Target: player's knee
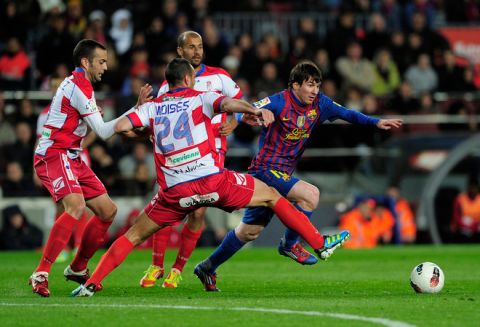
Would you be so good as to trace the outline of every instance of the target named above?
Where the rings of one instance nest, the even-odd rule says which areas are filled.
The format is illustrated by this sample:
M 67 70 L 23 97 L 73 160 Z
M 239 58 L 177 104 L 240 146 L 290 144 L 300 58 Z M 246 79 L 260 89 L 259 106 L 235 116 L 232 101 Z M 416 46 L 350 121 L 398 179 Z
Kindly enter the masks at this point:
M 308 190 L 308 201 L 311 207 L 314 209 L 318 206 L 320 195 L 320 191 L 317 187 L 312 185 Z
M 275 188 L 269 186 L 268 195 L 269 202 L 274 203 L 275 203 L 280 199 L 281 195 Z
M 250 242 L 258 238 L 263 230 L 263 226 L 251 225 L 243 225 L 236 229 L 236 234 L 239 239 L 244 242 Z
M 116 215 L 118 210 L 117 207 L 113 201 L 110 204 L 101 208 L 99 214 L 98 212 L 98 216 L 101 220 L 106 221 L 112 221 Z
M 86 207 L 85 203 L 75 203 L 65 207 L 65 212 L 77 219 L 80 219 L 84 215 L 86 211 Z

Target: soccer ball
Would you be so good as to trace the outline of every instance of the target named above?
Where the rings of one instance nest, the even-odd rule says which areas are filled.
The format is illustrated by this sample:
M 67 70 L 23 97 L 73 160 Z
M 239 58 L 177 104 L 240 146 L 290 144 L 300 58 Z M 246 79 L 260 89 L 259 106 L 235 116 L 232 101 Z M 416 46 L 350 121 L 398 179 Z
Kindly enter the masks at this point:
M 418 293 L 437 293 L 441 291 L 444 285 L 444 279 L 445 277 L 443 272 L 439 266 L 433 263 L 429 262 L 424 262 L 414 267 L 410 275 L 410 284 L 414 290 Z

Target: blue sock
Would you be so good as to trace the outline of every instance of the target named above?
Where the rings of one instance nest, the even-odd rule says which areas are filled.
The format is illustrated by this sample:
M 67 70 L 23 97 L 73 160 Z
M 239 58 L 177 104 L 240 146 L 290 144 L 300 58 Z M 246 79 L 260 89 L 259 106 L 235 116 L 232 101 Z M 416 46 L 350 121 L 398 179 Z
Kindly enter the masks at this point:
M 211 273 L 215 272 L 218 267 L 229 259 L 245 245 L 245 242 L 241 241 L 235 234 L 235 230 L 231 230 L 225 237 L 222 242 L 215 250 L 205 261 L 207 268 Z
M 284 246 L 286 247 L 284 248 L 290 249 L 294 244 L 298 242 L 299 238 L 299 234 L 292 230 L 287 228 L 284 235 L 285 242 Z M 312 215 L 312 211 L 308 211 L 302 208 L 296 203 L 294 203 L 295 208 L 305 214 L 309 219 Z

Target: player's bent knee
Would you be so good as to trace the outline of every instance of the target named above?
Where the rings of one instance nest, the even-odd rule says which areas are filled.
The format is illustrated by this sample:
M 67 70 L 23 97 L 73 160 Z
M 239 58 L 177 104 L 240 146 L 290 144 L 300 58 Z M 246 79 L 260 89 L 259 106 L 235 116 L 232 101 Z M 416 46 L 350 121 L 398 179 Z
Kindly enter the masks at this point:
M 308 199 L 312 207 L 315 208 L 318 206 L 320 195 L 320 191 L 317 187 L 313 186 L 312 185 L 309 189 L 309 199 Z

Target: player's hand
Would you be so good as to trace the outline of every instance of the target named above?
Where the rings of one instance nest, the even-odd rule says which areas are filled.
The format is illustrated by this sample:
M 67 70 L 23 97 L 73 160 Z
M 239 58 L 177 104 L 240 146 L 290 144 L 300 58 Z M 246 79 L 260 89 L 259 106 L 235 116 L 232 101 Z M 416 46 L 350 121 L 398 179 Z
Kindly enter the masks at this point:
M 102 117 L 104 116 L 104 111 L 102 107 L 101 109 L 101 107 L 97 105 L 97 108 Z
M 270 110 L 266 109 L 259 110 L 260 112 L 260 119 L 262 123 L 263 126 L 267 127 L 272 123 L 275 121 L 274 115 Z
M 138 98 L 137 102 L 136 107 L 137 108 L 147 102 L 153 99 L 153 96 L 150 95 L 153 89 L 153 87 L 149 84 L 147 83 L 141 87 Z
M 238 124 L 236 120 L 234 119 L 233 119 L 229 121 L 221 124 L 219 128 L 219 134 L 223 136 L 227 136 L 231 135 Z
M 389 130 L 393 127 L 394 128 L 399 128 L 401 125 L 402 127 L 403 121 L 400 119 L 381 119 L 377 124 L 378 129 Z
M 261 126 L 262 124 L 258 116 L 252 114 L 244 113 L 242 116 L 242 117 L 241 121 L 248 124 L 252 126 Z

